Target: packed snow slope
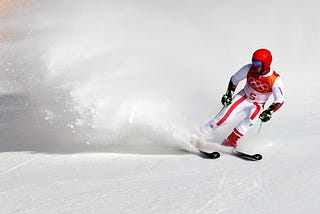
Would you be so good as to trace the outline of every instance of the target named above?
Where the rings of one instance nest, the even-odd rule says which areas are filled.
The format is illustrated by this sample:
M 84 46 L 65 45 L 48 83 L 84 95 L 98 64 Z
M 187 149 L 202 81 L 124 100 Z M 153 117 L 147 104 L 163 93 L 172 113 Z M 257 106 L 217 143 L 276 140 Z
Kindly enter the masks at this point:
M 141 0 L 137 1 L 121 0 L 83 0 L 71 1 L 55 0 L 0 0 L 0 213 L 223 213 L 273 213 L 318 213 L 320 197 L 319 134 L 318 127 L 320 103 L 317 63 L 320 57 L 320 19 L 318 1 L 251 1 L 181 0 L 169 1 Z M 285 89 L 285 104 L 268 123 L 264 123 L 258 135 L 258 122 L 241 141 L 239 150 L 251 153 L 263 153 L 264 159 L 259 162 L 247 162 L 225 154 L 218 160 L 202 159 L 187 146 L 188 139 L 205 122 L 214 117 L 221 108 L 220 99 L 226 89 L 230 76 L 242 66 L 250 62 L 253 51 L 262 47 L 270 49 L 274 56 L 273 67 L 283 78 Z M 217 131 L 217 139 L 222 140 L 232 129 L 237 120 Z

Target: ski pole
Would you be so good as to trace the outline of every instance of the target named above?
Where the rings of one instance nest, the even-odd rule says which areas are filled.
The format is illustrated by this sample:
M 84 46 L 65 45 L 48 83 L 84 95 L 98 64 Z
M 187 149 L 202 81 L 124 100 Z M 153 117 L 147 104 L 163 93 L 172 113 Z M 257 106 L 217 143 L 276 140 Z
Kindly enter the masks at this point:
M 262 121 L 260 121 L 260 123 L 257 135 L 259 135 L 262 128 Z
M 220 113 L 223 112 L 223 110 L 224 110 L 226 106 L 223 106 L 221 109 L 214 118 L 216 119 L 218 115 L 222 114 Z

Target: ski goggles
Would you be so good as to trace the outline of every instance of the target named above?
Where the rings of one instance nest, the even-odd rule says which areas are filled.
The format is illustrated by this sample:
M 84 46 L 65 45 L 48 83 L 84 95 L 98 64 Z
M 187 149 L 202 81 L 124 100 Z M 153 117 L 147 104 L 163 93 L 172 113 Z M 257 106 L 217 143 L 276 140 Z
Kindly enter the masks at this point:
M 256 67 L 261 67 L 262 66 L 262 62 L 257 60 L 252 60 L 252 65 L 254 65 Z

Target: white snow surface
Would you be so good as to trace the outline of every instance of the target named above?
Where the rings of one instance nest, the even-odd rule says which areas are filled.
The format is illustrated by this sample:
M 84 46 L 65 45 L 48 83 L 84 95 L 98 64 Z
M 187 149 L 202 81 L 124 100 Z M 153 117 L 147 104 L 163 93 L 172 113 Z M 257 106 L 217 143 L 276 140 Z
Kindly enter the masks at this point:
M 173 0 L 141 0 L 137 1 L 121 0 L 0 0 L 0 213 L 137 213 L 188 213 L 251 214 L 319 213 L 320 201 L 319 129 L 317 124 L 320 118 L 319 73 L 317 63 L 320 57 L 320 27 L 319 2 L 314 0 L 299 1 L 279 0 L 261 1 Z M 253 51 L 262 47 L 270 49 L 274 56 L 273 67 L 281 76 L 284 82 L 286 102 L 269 123 L 264 123 L 258 135 L 259 121 L 239 143 L 239 150 L 250 153 L 261 153 L 265 157 L 259 162 L 246 161 L 226 154 L 215 160 L 200 158 L 187 143 L 191 135 L 197 132 L 199 126 L 215 116 L 221 108 L 220 98 L 226 89 L 230 76 L 243 65 L 250 62 Z M 221 141 L 233 128 L 236 121 L 220 129 L 215 137 Z

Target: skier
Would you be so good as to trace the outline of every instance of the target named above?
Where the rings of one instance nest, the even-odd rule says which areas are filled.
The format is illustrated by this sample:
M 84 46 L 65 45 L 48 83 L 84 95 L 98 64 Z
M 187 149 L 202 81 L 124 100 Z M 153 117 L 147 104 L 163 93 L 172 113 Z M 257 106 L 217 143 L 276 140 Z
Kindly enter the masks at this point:
M 226 124 L 236 115 L 240 112 L 244 112 L 246 116 L 233 130 L 233 131 L 222 143 L 223 146 L 232 147 L 237 147 L 237 141 L 246 134 L 249 129 L 260 117 L 261 122 L 266 122 L 270 120 L 273 113 L 277 111 L 284 103 L 283 90 L 283 84 L 279 74 L 272 70 L 270 67 L 272 60 L 272 56 L 270 51 L 266 49 L 258 49 L 253 54 L 251 63 L 244 66 L 231 77 L 226 93 L 222 97 L 221 101 L 225 108 L 214 118 L 200 128 L 200 134 L 212 140 L 214 130 L 222 125 Z M 234 93 L 239 82 L 246 79 L 246 84 L 242 90 L 233 97 Z M 271 94 L 273 95 L 274 101 L 265 111 L 264 106 Z

